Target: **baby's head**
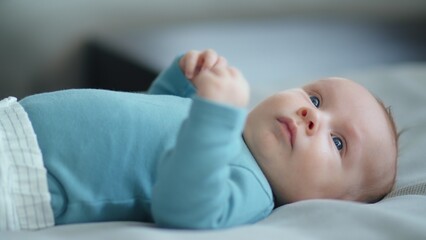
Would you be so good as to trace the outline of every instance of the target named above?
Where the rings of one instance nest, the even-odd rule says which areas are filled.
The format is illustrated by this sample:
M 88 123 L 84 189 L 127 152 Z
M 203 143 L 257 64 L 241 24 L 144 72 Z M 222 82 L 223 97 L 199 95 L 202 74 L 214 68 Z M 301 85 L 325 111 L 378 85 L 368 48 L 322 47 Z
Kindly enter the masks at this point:
M 249 114 L 244 132 L 244 138 L 248 146 L 268 180 L 276 197 L 276 201 L 279 205 L 300 200 L 323 198 L 348 200 L 366 202 L 373 202 L 379 200 L 391 190 L 395 180 L 397 156 L 397 137 L 395 125 L 389 111 L 364 87 L 350 80 L 338 78 L 329 78 L 314 82 L 301 88 L 278 92 L 257 105 Z

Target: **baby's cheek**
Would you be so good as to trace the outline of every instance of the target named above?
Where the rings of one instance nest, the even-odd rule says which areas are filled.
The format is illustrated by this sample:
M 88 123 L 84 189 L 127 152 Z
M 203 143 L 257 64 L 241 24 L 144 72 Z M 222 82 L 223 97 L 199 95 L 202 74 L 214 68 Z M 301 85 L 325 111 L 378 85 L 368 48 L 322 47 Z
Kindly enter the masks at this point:
M 299 156 L 297 160 L 299 163 L 299 172 L 304 174 L 306 178 L 309 178 L 315 181 L 325 178 L 329 175 L 334 175 L 339 169 L 339 165 L 336 161 L 332 155 L 322 148 L 313 147 L 303 152 L 303 154 Z

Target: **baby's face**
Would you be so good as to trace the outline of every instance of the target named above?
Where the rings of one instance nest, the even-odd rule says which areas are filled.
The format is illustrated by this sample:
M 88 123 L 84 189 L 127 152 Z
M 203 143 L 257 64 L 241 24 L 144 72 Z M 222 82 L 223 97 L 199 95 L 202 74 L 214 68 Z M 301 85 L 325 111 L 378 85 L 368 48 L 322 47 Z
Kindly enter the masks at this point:
M 332 78 L 314 82 L 301 88 L 280 92 L 268 98 L 255 107 L 249 114 L 244 132 L 244 138 L 248 146 L 267 178 L 280 204 L 306 199 L 323 198 L 354 200 L 360 200 L 363 188 L 378 181 L 386 181 L 385 177 L 394 171 L 392 162 L 394 161 L 396 153 L 392 132 L 385 112 L 375 98 L 364 87 L 349 80 Z

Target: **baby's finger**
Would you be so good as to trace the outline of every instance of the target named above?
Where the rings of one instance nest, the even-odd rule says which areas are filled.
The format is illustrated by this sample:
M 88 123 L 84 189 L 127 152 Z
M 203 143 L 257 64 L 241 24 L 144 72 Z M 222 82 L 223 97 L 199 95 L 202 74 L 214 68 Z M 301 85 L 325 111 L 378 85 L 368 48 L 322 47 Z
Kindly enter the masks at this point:
M 184 59 L 184 64 L 183 68 L 185 75 L 188 79 L 190 79 L 194 76 L 195 72 L 197 66 L 200 53 L 199 51 L 191 50 L 184 56 L 185 60 Z
M 226 67 L 228 63 L 227 61 L 228 60 L 223 57 L 221 55 L 216 62 L 214 66 L 214 67 L 218 66 L 216 67 Z
M 218 55 L 215 51 L 211 49 L 208 49 L 204 51 L 201 56 L 201 59 L 203 59 L 203 64 L 202 62 L 201 70 L 204 70 L 212 68 L 218 60 Z
M 228 70 L 230 74 L 234 77 L 241 77 L 242 75 L 240 71 L 240 70 L 235 67 L 231 67 L 233 66 L 229 67 L 228 66 Z

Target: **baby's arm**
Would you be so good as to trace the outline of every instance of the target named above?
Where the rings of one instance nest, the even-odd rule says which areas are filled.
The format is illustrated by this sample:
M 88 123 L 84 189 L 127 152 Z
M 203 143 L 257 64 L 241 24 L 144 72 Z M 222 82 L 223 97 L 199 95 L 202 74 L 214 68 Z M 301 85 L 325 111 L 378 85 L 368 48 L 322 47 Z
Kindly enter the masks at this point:
M 194 84 L 197 88 L 198 96 L 195 97 L 187 119 L 183 124 L 180 130 L 175 147 L 166 154 L 159 162 L 157 168 L 157 180 L 154 187 L 152 199 L 152 211 L 155 222 L 161 226 L 185 228 L 213 228 L 228 227 L 253 221 L 254 216 L 246 213 L 250 210 L 244 208 L 241 204 L 247 196 L 240 191 L 240 186 L 231 179 L 231 161 L 239 157 L 242 147 L 242 141 L 241 136 L 247 113 L 244 108 L 248 101 L 248 84 L 237 69 L 223 65 L 219 65 L 209 70 L 204 70 L 193 79 Z

